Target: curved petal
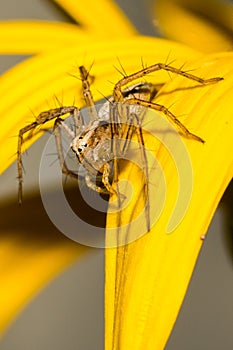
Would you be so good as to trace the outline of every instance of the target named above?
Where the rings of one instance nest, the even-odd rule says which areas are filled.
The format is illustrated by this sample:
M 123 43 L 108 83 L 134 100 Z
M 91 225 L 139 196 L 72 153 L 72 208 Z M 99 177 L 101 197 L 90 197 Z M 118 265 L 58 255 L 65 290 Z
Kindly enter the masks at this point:
M 78 18 L 82 18 L 81 26 L 59 22 L 35 21 L 25 21 L 21 20 L 15 21 L 6 21 L 0 23 L 0 38 L 1 42 L 0 49 L 0 54 L 28 54 L 39 53 L 45 51 L 54 50 L 63 47 L 63 51 L 66 46 L 78 44 L 95 40 L 101 35 L 104 37 L 126 37 L 136 33 L 136 31 L 128 20 L 118 8 L 115 3 L 107 1 L 101 1 L 97 2 L 89 0 L 89 3 L 84 6 L 81 4 L 77 8 L 77 3 L 72 1 L 61 1 L 56 1 L 66 10 L 70 13 L 78 15 Z M 87 8 L 92 8 L 92 11 L 87 11 Z
M 36 201 L 32 199 L 24 202 L 24 208 L 19 208 L 16 203 L 5 203 L 1 207 L 1 215 L 0 220 L 1 224 L 0 235 L 0 279 L 1 283 L 0 294 L 0 335 L 4 332 L 20 311 L 42 288 L 67 266 L 87 253 L 90 249 L 71 241 L 57 231 L 50 223 L 40 204 Z
M 77 7 L 77 0 L 53 0 L 57 3 L 73 18 L 84 27 L 86 31 L 96 35 L 97 34 L 106 38 L 119 37 L 125 37 L 129 35 L 136 34 L 136 30 L 127 18 L 121 11 L 117 6 L 115 2 L 110 0 L 102 0 L 98 1 L 92 0 L 88 0 L 84 2 L 79 2 Z
M 106 349 L 164 349 L 167 340 L 175 321 L 189 282 L 198 254 L 203 243 L 203 239 L 217 205 L 227 185 L 232 178 L 233 168 L 232 149 L 233 145 L 232 100 L 233 72 L 232 68 L 233 54 L 218 54 L 196 61 L 192 65 L 195 70 L 195 74 L 204 77 L 223 76 L 224 80 L 212 85 L 196 88 L 189 88 L 191 83 L 182 77 L 176 77 L 166 84 L 159 94 L 158 101 L 161 105 L 170 106 L 174 103 L 171 109 L 176 116 L 182 115 L 182 122 L 193 131 L 205 139 L 205 144 L 186 138 L 182 138 L 192 163 L 193 183 L 191 199 L 186 212 L 184 211 L 182 220 L 178 226 L 172 229 L 168 230 L 168 222 L 175 204 L 178 191 L 186 188 L 189 183 L 189 178 L 178 188 L 177 184 L 182 168 L 187 169 L 188 164 L 174 162 L 174 156 L 177 150 L 180 159 L 183 154 L 179 148 L 179 139 L 174 139 L 169 155 L 166 147 L 172 139 L 172 133 L 163 139 L 164 146 L 152 135 L 146 134 L 145 141 L 148 148 L 155 151 L 154 156 L 161 165 L 166 181 L 166 194 L 164 207 L 159 217 L 149 233 L 134 241 L 122 247 L 106 249 L 106 280 L 105 295 Z M 129 218 L 133 222 L 138 214 L 138 208 L 143 209 L 142 195 L 144 183 L 142 175 L 132 164 L 128 167 L 124 166 L 119 177 L 130 182 L 137 194 L 134 201 L 127 208 L 121 212 L 121 227 L 115 230 L 115 235 L 119 238 L 124 229 L 123 224 L 129 223 Z M 150 196 L 150 207 L 157 206 L 163 199 L 163 190 L 160 192 L 161 180 L 159 176 L 154 189 L 154 194 Z M 107 228 L 117 227 L 119 220 L 119 214 L 108 214 Z M 150 182 L 158 176 L 158 168 L 151 167 Z M 107 247 L 113 240 L 113 234 L 110 230 L 107 239 Z M 135 226 L 133 231 L 128 230 L 125 239 L 131 235 L 135 236 Z M 143 226 L 143 219 L 138 229 Z M 155 122 L 152 118 L 152 127 Z
M 83 42 L 93 40 L 93 37 L 90 38 L 88 34 L 82 29 L 79 26 L 60 22 L 34 21 L 25 21 L 10 21 L 0 22 L 0 54 L 33 54 L 51 50 L 61 50 L 59 49 L 65 50 L 67 46 L 78 44 Z
M 155 20 L 163 34 L 168 38 L 181 42 L 204 52 L 212 52 L 233 50 L 233 24 L 232 20 L 233 14 L 233 4 L 228 1 L 210 0 L 206 1 L 198 0 L 157 0 L 154 4 Z

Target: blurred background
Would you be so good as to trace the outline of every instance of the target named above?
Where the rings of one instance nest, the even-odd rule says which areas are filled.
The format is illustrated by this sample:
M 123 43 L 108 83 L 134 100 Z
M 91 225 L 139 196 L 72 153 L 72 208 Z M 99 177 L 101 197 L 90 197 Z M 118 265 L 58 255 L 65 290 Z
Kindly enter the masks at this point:
M 66 349 L 99 350 L 104 349 L 104 253 L 103 249 L 90 249 L 89 253 L 65 270 L 42 290 L 25 308 L 0 340 L 0 350 L 32 350 L 37 349 L 49 350 L 53 349 L 60 350 Z M 233 276 L 232 193 L 232 185 L 225 195 L 214 217 L 201 253 L 180 314 L 165 350 L 188 350 L 220 349 L 229 350 L 233 348 L 232 326 L 233 322 Z M 0 3 L 0 20 L 11 19 L 39 19 L 70 22 L 70 18 L 66 15 L 50 0 L 10 0 Z M 38 171 L 41 153 L 43 149 L 44 143 L 43 138 L 31 147 L 24 158 L 24 164 L 27 174 L 25 182 L 25 196 L 24 207 L 20 214 L 26 219 L 32 205 L 38 215 L 42 216 L 54 234 L 59 234 L 46 217 L 38 193 Z M 142 34 L 149 35 L 159 35 L 153 27 L 149 19 L 149 0 L 118 0 L 116 1 Z M 5 205 L 5 210 L 12 210 L 12 221 L 19 219 L 17 212 L 17 175 L 15 163 L 0 178 L 0 202 Z M 13 56 L 0 56 L 0 69 L 1 73 L 24 58 Z M 33 230 L 36 224 L 36 216 L 27 220 L 27 230 Z M 3 221 L 4 225 L 1 230 L 12 224 Z

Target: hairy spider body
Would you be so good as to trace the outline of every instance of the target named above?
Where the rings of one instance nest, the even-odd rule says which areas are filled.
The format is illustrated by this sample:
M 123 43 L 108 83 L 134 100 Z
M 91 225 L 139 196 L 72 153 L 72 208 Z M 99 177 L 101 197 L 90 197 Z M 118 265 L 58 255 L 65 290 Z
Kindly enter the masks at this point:
M 145 107 L 147 107 L 161 112 L 172 121 L 183 135 L 200 142 L 204 142 L 200 137 L 190 132 L 165 106 L 152 102 L 157 93 L 157 89 L 156 85 L 146 82 L 142 82 L 122 88 L 137 79 L 143 78 L 148 74 L 161 69 L 180 75 L 204 85 L 214 83 L 223 79 L 217 78 L 204 79 L 168 65 L 159 63 L 148 67 L 128 76 L 123 77 L 115 86 L 113 90 L 113 96 L 109 98 L 98 111 L 94 101 L 90 90 L 89 73 L 82 65 L 79 69 L 82 82 L 84 100 L 89 110 L 90 118 L 90 122 L 85 125 L 81 114 L 78 108 L 74 106 L 65 106 L 53 109 L 40 113 L 36 120 L 19 131 L 18 142 L 19 204 L 22 200 L 22 154 L 21 150 L 23 142 L 23 135 L 29 131 L 33 131 L 36 127 L 53 119 L 55 120 L 53 130 L 56 140 L 57 150 L 62 172 L 67 175 L 75 178 L 79 177 L 76 173 L 68 169 L 64 158 L 61 137 L 61 128 L 65 131 L 70 139 L 71 148 L 76 155 L 78 162 L 83 165 L 87 172 L 85 178 L 88 187 L 100 193 L 118 194 L 112 182 L 117 184 L 118 178 L 118 167 L 117 158 L 124 156 L 127 150 L 133 134 L 137 136 L 141 151 L 141 155 L 144 161 L 144 168 L 146 179 L 148 180 L 147 160 L 144 148 L 144 142 L 141 124 L 144 117 Z M 75 129 L 71 130 L 64 122 L 63 117 L 72 116 L 75 124 Z M 96 183 L 97 174 L 101 176 L 102 185 L 98 186 Z M 148 188 L 148 184 L 145 182 L 145 197 L 149 198 Z M 150 228 L 148 214 L 148 229 Z
M 109 123 L 103 120 L 99 120 L 97 119 L 88 124 L 86 129 L 79 135 L 75 137 L 71 144 L 71 148 L 75 153 L 80 164 L 83 164 L 94 176 L 97 171 L 101 172 L 102 164 L 109 161 L 110 150 L 111 132 L 111 127 Z

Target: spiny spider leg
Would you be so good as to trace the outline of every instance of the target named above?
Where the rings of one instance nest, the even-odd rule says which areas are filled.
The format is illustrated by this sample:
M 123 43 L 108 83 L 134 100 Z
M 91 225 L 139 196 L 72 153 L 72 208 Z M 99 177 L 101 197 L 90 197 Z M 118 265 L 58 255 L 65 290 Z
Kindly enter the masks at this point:
M 105 187 L 109 193 L 110 194 L 117 194 L 117 190 L 116 192 L 115 190 L 112 186 L 109 181 L 110 173 L 110 165 L 107 161 L 107 163 L 104 163 L 103 168 L 103 170 L 102 181 Z M 115 168 L 114 171 L 115 173 Z
M 136 132 L 138 140 L 140 147 L 141 155 L 143 163 L 143 169 L 145 177 L 144 186 L 144 191 L 143 191 L 145 203 L 145 210 L 147 222 L 147 228 L 149 232 L 150 230 L 150 214 L 149 205 L 150 201 L 149 196 L 149 189 L 148 185 L 149 177 L 148 167 L 148 163 L 145 146 L 142 129 L 141 122 L 137 114 L 132 114 L 136 121 Z
M 143 170 L 145 178 L 143 196 L 144 194 L 145 210 L 146 214 L 147 226 L 148 232 L 150 229 L 150 219 L 149 202 L 150 204 L 149 196 L 149 192 L 148 181 L 149 177 L 148 166 L 148 162 L 146 152 L 145 145 L 142 128 L 141 121 L 140 117 L 138 117 L 137 113 L 131 113 L 129 111 L 129 115 L 128 122 L 124 131 L 122 138 L 125 139 L 125 140 L 121 153 L 123 157 L 127 151 L 134 132 L 136 133 L 141 153 L 141 157 L 143 164 L 142 170 Z
M 98 118 L 98 114 L 90 88 L 90 84 L 88 79 L 89 77 L 89 73 L 84 66 L 80 66 L 79 68 L 81 80 L 82 80 L 82 90 L 86 106 L 89 107 L 90 114 L 91 118 L 91 120 L 94 120 Z
M 113 167 L 114 171 L 113 176 L 113 182 L 117 184 L 118 182 L 118 163 L 117 156 L 119 156 L 118 143 L 117 141 L 120 136 L 121 131 L 120 130 L 121 126 L 117 117 L 118 115 L 118 109 L 116 104 L 110 104 L 110 120 L 111 140 L 112 140 L 111 147 L 111 151 L 113 155 Z
M 40 113 L 35 121 L 21 129 L 20 130 L 18 136 L 17 162 L 18 174 L 19 187 L 18 190 L 18 201 L 20 205 L 22 202 L 22 191 L 23 177 L 22 154 L 22 146 L 24 141 L 23 137 L 26 132 L 32 131 L 37 127 L 46 123 L 51 120 L 56 119 L 64 115 L 68 114 L 73 116 L 74 118 L 75 124 L 79 122 L 79 111 L 77 107 L 73 106 L 63 106 L 65 107 L 61 107 L 53 109 Z
M 85 176 L 85 180 L 87 187 L 98 193 L 106 195 L 109 195 L 109 191 L 105 188 L 103 188 L 99 186 L 96 185 L 96 183 L 94 183 L 92 178 L 88 172 Z
M 101 187 L 97 185 L 93 181 L 91 177 L 88 173 L 85 176 L 85 180 L 88 187 L 98 193 L 103 194 L 117 194 L 113 187 L 112 186 L 109 181 L 110 175 L 110 166 L 108 162 L 106 162 L 103 166 L 102 181 L 104 188 Z
M 159 63 L 154 65 L 153 65 L 143 69 L 135 73 L 125 77 L 118 81 L 114 88 L 113 95 L 115 101 L 119 101 L 123 102 L 124 98 L 122 90 L 121 90 L 123 86 L 129 83 L 146 75 L 159 70 L 163 70 L 171 72 L 180 75 L 197 82 L 201 84 L 210 84 L 215 83 L 224 79 L 219 77 L 207 79 L 203 79 L 199 77 L 186 72 L 180 69 L 165 64 Z M 126 101 L 129 103 L 135 104 L 151 108 L 155 110 L 160 111 L 166 115 L 173 123 L 177 125 L 184 135 L 193 139 L 200 142 L 204 143 L 204 140 L 198 136 L 190 132 L 165 106 L 145 100 L 138 98 L 131 98 Z
M 133 120 L 130 116 L 129 118 L 129 122 L 126 125 L 124 129 L 123 127 L 123 132 L 122 139 L 125 140 L 125 141 L 122 148 L 121 153 L 123 156 L 126 153 L 129 147 L 130 143 L 131 142 L 135 127 L 133 124 Z
M 117 84 L 115 85 L 113 93 L 114 99 L 116 102 L 120 102 L 124 101 L 123 93 L 122 92 L 121 88 L 125 85 L 135 80 L 145 76 L 151 73 L 159 70 L 163 70 L 171 72 L 185 77 L 191 80 L 193 80 L 201 84 L 210 84 L 215 83 L 221 80 L 223 80 L 224 79 L 220 77 L 205 79 L 201 78 L 192 74 L 186 72 L 182 70 L 163 63 L 158 63 L 153 65 L 152 65 L 141 70 L 137 72 L 123 78 L 119 80 Z
M 126 102 L 130 103 L 135 104 L 149 108 L 159 111 L 163 113 L 180 129 L 184 136 L 189 137 L 193 139 L 202 143 L 206 142 L 200 137 L 199 136 L 192 133 L 179 121 L 173 113 L 169 111 L 169 109 L 162 105 L 156 103 L 145 101 L 138 99 L 130 99 Z
M 70 137 L 71 135 L 72 137 L 72 132 L 64 122 L 62 119 L 58 118 L 57 118 L 54 123 L 53 134 L 54 132 L 56 143 L 56 147 L 57 149 L 59 162 L 62 170 L 62 173 L 73 178 L 78 179 L 78 175 L 72 171 L 68 168 L 66 163 L 64 157 L 62 149 L 62 145 L 61 134 L 59 126 L 63 127 L 65 131 L 68 131 Z M 74 134 L 73 137 L 74 139 Z

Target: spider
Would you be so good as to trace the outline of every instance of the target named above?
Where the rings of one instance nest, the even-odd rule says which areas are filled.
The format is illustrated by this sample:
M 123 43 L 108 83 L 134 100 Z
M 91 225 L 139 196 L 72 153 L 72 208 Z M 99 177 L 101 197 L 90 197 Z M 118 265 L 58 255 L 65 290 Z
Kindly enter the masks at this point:
M 17 153 L 18 157 L 17 161 L 19 185 L 18 198 L 19 203 L 22 203 L 22 185 L 23 181 L 22 162 L 22 152 L 23 138 L 24 134 L 49 121 L 54 120 L 53 132 L 55 136 L 58 156 L 61 167 L 63 173 L 76 179 L 79 176 L 74 172 L 69 170 L 64 158 L 62 150 L 61 134 L 60 127 L 69 135 L 71 141 L 70 146 L 76 156 L 78 161 L 86 170 L 85 181 L 88 187 L 99 193 L 117 194 L 115 189 L 112 183 L 117 183 L 118 165 L 117 158 L 125 154 L 133 134 L 136 134 L 138 141 L 141 146 L 141 153 L 144 160 L 146 180 L 148 178 L 146 156 L 144 149 L 144 142 L 141 124 L 143 117 L 142 107 L 150 108 L 161 112 L 176 125 L 180 132 L 185 136 L 203 143 L 203 139 L 189 131 L 165 106 L 152 102 L 157 92 L 156 85 L 146 82 L 138 83 L 128 86 L 132 82 L 158 70 L 163 70 L 177 74 L 197 82 L 203 85 L 214 83 L 224 79 L 219 77 L 207 79 L 206 80 L 166 64 L 158 63 L 142 69 L 140 71 L 124 77 L 118 81 L 114 87 L 112 98 L 111 96 L 98 111 L 90 89 L 90 78 L 89 73 L 84 66 L 79 67 L 84 100 L 89 110 L 91 119 L 89 123 L 85 125 L 80 111 L 77 106 L 64 106 L 48 110 L 39 114 L 35 121 L 20 130 L 18 136 L 18 149 Z M 65 117 L 72 116 L 75 126 L 74 131 L 64 123 Z M 148 185 L 145 183 L 145 196 L 148 196 Z M 101 180 L 101 185 L 97 184 L 96 179 L 97 174 Z M 123 139 L 123 143 L 118 141 Z M 125 89 L 122 88 L 127 85 Z

